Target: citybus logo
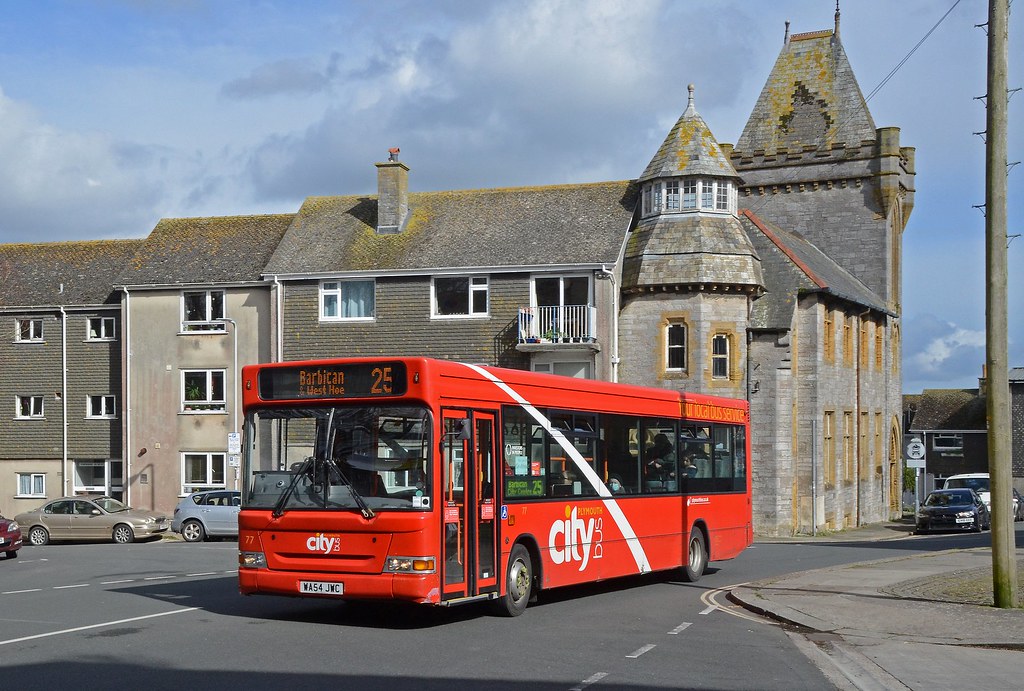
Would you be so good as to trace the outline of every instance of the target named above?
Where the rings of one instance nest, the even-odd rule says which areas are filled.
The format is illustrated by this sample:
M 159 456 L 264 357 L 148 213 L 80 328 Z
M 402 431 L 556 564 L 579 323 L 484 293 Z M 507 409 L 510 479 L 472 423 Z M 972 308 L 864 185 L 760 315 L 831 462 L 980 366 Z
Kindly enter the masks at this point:
M 340 552 L 340 544 L 341 542 L 340 535 L 330 535 L 322 533 L 317 533 L 307 539 L 306 544 L 307 549 L 312 552 L 327 554 L 334 552 Z
M 578 507 L 566 505 L 565 510 L 566 520 L 556 520 L 551 526 L 549 533 L 549 554 L 556 565 L 580 562 L 579 571 L 585 570 L 591 558 L 600 559 L 603 555 L 603 523 L 602 510 L 584 510 L 585 512 L 599 514 L 586 519 L 580 517 Z

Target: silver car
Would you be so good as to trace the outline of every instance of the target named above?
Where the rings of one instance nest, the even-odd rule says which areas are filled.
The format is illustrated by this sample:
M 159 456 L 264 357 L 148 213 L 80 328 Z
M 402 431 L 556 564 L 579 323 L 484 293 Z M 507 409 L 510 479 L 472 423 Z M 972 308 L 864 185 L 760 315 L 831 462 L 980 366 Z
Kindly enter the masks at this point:
M 211 536 L 238 536 L 238 516 L 240 509 L 240 492 L 235 490 L 214 490 L 197 492 L 181 500 L 174 511 L 170 530 L 181 534 L 186 542 L 200 542 Z
M 15 518 L 26 541 L 33 546 L 44 546 L 51 540 L 101 540 L 110 539 L 118 543 L 130 543 L 139 538 L 158 536 L 170 527 L 165 516 L 147 511 L 134 509 L 113 498 L 105 496 L 95 497 L 65 497 L 51 501 L 35 510 L 19 514 Z

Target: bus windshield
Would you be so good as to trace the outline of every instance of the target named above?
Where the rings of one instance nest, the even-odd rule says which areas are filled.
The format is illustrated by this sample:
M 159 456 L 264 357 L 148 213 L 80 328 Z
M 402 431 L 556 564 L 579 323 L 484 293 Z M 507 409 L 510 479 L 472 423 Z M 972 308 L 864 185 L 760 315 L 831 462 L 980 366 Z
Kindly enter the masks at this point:
M 382 510 L 426 510 L 430 508 L 431 447 L 430 442 L 431 418 L 426 408 L 411 406 L 356 406 L 257 409 L 247 414 L 243 464 L 244 482 L 243 507 L 272 510 L 279 514 L 286 511 L 307 509 L 358 511 L 369 517 Z

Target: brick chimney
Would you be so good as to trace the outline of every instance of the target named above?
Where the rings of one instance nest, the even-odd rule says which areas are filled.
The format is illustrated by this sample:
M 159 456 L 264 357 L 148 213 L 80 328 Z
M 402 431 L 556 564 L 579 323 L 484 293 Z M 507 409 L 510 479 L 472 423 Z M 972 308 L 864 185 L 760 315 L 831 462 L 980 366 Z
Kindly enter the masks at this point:
M 395 234 L 400 233 L 408 216 L 408 166 L 398 161 L 399 147 L 389 149 L 388 161 L 375 164 L 378 170 L 378 209 L 377 234 Z

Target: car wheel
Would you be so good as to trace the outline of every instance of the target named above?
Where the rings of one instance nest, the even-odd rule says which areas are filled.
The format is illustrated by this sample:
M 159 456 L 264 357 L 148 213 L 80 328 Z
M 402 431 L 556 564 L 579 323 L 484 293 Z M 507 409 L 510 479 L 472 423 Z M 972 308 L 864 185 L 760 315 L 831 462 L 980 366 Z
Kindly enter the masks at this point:
M 698 528 L 694 528 L 691 533 L 688 545 L 687 563 L 684 568 L 684 575 L 687 581 L 692 582 L 697 582 L 702 576 L 708 560 L 708 555 L 703 532 Z
M 43 526 L 33 526 L 29 532 L 28 537 L 29 543 L 34 546 L 42 546 L 48 544 L 50 539 L 48 531 Z
M 499 612 L 507 616 L 513 617 L 522 614 L 529 602 L 532 592 L 533 581 L 532 564 L 528 550 L 522 544 L 516 544 L 510 554 L 506 579 L 506 594 L 497 601 Z
M 135 537 L 133 529 L 128 524 L 119 524 L 114 527 L 112 534 L 112 538 L 115 543 L 122 544 L 132 543 L 134 541 Z
M 184 522 L 181 528 L 181 532 L 183 539 L 187 542 L 202 542 L 206 537 L 206 532 L 201 522 L 195 519 Z

